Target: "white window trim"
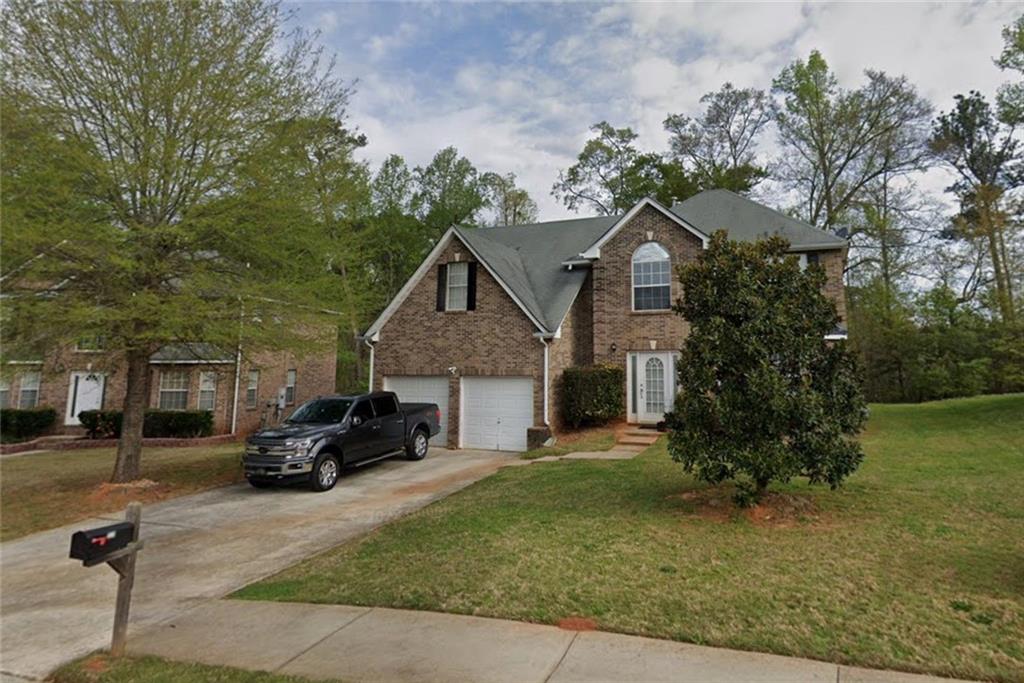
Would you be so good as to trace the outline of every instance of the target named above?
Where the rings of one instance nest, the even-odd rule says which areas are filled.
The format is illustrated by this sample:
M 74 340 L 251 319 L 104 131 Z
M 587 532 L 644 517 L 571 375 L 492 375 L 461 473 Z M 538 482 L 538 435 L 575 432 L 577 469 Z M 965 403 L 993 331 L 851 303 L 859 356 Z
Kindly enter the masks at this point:
M 631 311 L 639 313 L 662 313 L 672 311 L 672 261 L 670 252 L 660 243 L 652 240 L 643 243 L 636 248 L 631 255 L 630 260 L 631 284 L 630 290 L 631 298 Z M 635 258 L 636 252 L 647 244 L 655 244 L 665 252 L 668 256 L 669 270 L 669 279 L 668 283 L 669 291 L 669 305 L 667 308 L 647 309 L 637 309 L 635 303 L 636 287 L 663 287 L 666 285 L 637 285 L 635 281 L 636 275 L 634 267 L 636 263 Z
M 5 378 L 0 378 L 0 394 L 6 394 L 6 400 L 0 401 L 0 408 L 10 408 L 11 396 L 11 388 L 10 381 Z
M 245 407 L 248 409 L 254 409 L 259 407 L 259 396 L 260 370 L 251 368 L 248 372 L 245 397 Z M 249 392 L 254 391 L 254 398 L 252 402 L 249 401 Z M 255 373 L 255 382 L 253 382 L 253 376 Z
M 446 267 L 445 306 L 445 311 L 468 311 L 469 274 L 469 269 L 468 262 L 459 261 L 448 263 Z M 451 306 L 452 294 L 452 288 L 461 289 L 465 290 L 464 302 L 461 308 L 456 308 Z M 464 284 L 457 284 L 453 285 L 451 278 L 454 266 L 462 266 L 465 270 L 466 280 Z
M 294 405 L 296 399 L 297 369 L 290 369 L 286 371 L 285 400 L 286 405 Z M 291 396 L 289 400 L 288 393 L 291 389 Z
M 39 396 L 41 385 L 41 372 L 37 370 L 23 373 L 19 376 L 18 409 L 32 409 L 38 407 L 39 403 Z M 31 405 L 24 405 L 24 395 L 26 391 L 34 392 L 34 397 Z M 34 377 L 34 385 L 27 387 L 25 381 L 27 377 Z
M 187 410 L 188 404 L 189 385 L 191 380 L 189 371 L 169 370 L 161 370 L 159 379 L 158 392 L 158 410 Z M 182 408 L 165 408 L 163 398 L 165 394 L 185 394 Z M 165 388 L 164 379 L 172 375 L 185 377 L 185 388 Z
M 211 412 L 215 411 L 216 407 L 218 376 L 216 372 L 210 371 L 201 371 L 199 379 L 199 389 L 197 393 L 197 409 L 202 410 L 207 410 Z M 212 393 L 212 405 L 208 409 L 202 406 L 204 393 Z M 204 379 L 212 378 L 212 388 L 204 389 Z

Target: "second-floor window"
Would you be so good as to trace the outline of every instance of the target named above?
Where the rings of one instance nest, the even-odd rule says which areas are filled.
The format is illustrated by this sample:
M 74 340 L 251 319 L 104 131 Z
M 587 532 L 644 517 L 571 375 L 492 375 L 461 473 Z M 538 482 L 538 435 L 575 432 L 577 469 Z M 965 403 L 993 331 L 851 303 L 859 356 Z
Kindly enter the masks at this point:
M 438 266 L 437 311 L 471 311 L 475 309 L 476 299 L 476 274 L 477 270 L 475 262 L 452 262 Z
M 668 310 L 671 306 L 671 265 L 669 253 L 657 242 L 647 242 L 638 247 L 632 256 L 632 286 L 633 310 L 640 311 Z
M 467 309 L 468 279 L 468 264 L 464 262 L 448 264 L 447 273 L 447 301 L 446 310 L 453 311 L 462 311 Z
M 160 372 L 159 397 L 158 405 L 161 410 L 186 410 L 188 405 L 189 372 L 182 370 L 173 370 Z

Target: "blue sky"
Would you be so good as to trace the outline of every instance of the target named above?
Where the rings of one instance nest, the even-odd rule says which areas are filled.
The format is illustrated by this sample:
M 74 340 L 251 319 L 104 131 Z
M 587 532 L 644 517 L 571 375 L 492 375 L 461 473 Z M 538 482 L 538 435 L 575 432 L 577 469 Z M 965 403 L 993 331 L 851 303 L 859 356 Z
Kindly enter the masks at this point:
M 369 145 L 362 153 L 374 166 L 390 153 L 401 153 L 411 165 L 426 163 L 438 149 L 453 144 L 481 170 L 513 171 L 539 204 L 543 220 L 570 215 L 549 193 L 559 169 L 569 166 L 587 138 L 589 124 L 605 119 L 617 126 L 629 125 L 639 133 L 642 149 L 664 150 L 666 137 L 661 124 L 667 113 L 697 114 L 701 95 L 729 80 L 738 86 L 768 88 L 781 67 L 816 48 L 822 52 L 845 86 L 857 86 L 866 67 L 904 74 L 939 108 L 948 108 L 955 93 L 976 89 L 990 95 L 1009 77 L 991 63 L 1001 47 L 1000 30 L 1020 12 L 1020 4 L 839 3 L 703 4 L 379 3 L 295 3 L 301 24 L 321 31 L 321 41 L 336 54 L 338 75 L 358 82 L 351 106 L 351 121 L 368 136 Z M 947 178 L 935 171 L 924 183 L 938 194 Z M 769 131 L 763 151 L 771 156 L 774 136 Z

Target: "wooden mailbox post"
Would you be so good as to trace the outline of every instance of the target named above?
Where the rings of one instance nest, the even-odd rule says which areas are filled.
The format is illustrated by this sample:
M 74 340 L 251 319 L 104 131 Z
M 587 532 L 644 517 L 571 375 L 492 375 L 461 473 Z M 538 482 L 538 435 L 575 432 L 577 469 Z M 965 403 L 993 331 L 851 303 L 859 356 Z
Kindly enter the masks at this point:
M 119 574 L 111 648 L 111 656 L 122 657 L 125 651 L 132 588 L 134 583 L 137 554 L 145 543 L 139 539 L 142 505 L 137 502 L 130 502 L 127 507 L 124 523 L 88 530 L 76 532 L 72 538 L 70 558 L 82 560 L 84 566 L 89 567 L 105 563 Z

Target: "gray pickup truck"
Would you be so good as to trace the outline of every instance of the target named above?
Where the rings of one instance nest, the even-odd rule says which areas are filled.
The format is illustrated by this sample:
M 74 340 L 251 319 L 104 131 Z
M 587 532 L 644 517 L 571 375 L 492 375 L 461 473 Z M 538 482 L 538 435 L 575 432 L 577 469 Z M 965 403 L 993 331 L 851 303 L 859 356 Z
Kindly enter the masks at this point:
M 361 395 L 319 397 L 301 405 L 280 425 L 257 432 L 247 439 L 243 461 L 245 476 L 253 487 L 264 488 L 279 483 L 306 481 L 314 491 L 326 491 L 333 488 L 343 467 L 367 464 L 402 453 L 412 461 L 426 457 L 429 438 L 440 431 L 441 412 L 436 404 L 420 403 L 400 403 L 393 392 L 375 392 Z

